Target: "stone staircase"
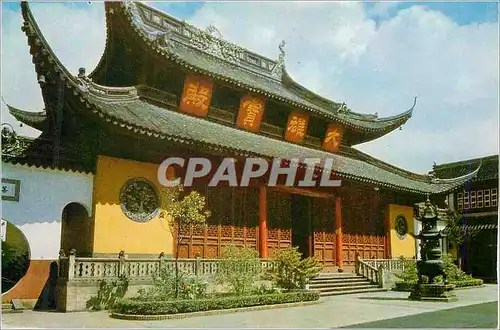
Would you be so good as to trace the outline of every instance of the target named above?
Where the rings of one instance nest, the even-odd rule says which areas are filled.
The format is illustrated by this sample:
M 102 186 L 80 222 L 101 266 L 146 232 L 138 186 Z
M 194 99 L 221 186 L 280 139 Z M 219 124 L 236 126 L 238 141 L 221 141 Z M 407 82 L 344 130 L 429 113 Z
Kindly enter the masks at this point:
M 24 308 L 24 307 L 20 301 L 16 299 L 12 299 L 14 300 L 9 303 L 2 303 L 2 313 L 22 313 Z
M 386 291 L 386 290 L 378 287 L 378 285 L 372 283 L 367 279 L 362 276 L 347 272 L 345 273 L 322 273 L 310 280 L 309 287 L 310 290 L 320 291 L 320 297 L 328 296 L 348 294 L 370 292 L 377 292 Z

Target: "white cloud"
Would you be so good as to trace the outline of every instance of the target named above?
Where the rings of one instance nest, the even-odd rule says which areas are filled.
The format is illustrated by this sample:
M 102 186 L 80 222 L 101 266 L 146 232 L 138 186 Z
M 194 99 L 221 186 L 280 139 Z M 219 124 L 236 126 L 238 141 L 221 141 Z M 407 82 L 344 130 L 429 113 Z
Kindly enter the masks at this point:
M 300 83 L 318 93 L 338 101 L 345 101 L 354 112 L 378 113 L 380 117 L 389 116 L 403 111 L 411 106 L 415 95 L 420 96 L 413 117 L 403 128 L 373 142 L 362 144 L 359 148 L 381 159 L 410 170 L 424 172 L 430 170 L 433 161 L 439 163 L 498 153 L 498 25 L 493 23 L 458 25 L 441 13 L 419 5 L 402 10 L 392 17 L 377 24 L 368 15 L 383 16 L 392 6 L 375 7 L 369 14 L 362 3 L 333 2 L 247 3 L 207 3 L 189 20 L 203 28 L 212 23 L 230 40 L 269 57 L 277 58 L 279 41 L 286 40 L 286 63 L 288 72 Z M 103 3 L 94 3 L 87 8 L 56 4 L 32 4 L 33 10 L 47 39 L 64 64 L 74 73 L 82 65 L 90 72 L 98 62 L 104 47 L 105 32 Z M 20 30 L 20 13 L 3 12 L 2 94 L 8 103 L 35 111 L 43 107 L 25 37 Z
M 55 3 L 47 4 L 31 3 L 30 7 L 47 41 L 55 53 L 70 72 L 77 73 L 79 67 L 85 67 L 89 73 L 97 64 L 104 50 L 106 31 L 104 17 L 104 3 L 93 3 L 87 7 Z M 6 10 L 4 6 L 2 14 L 2 66 L 1 75 L 2 95 L 6 102 L 13 106 L 30 111 L 42 111 L 44 105 L 30 53 L 26 35 L 21 30 L 22 20 L 21 11 Z M 2 122 L 7 122 L 13 125 L 18 133 L 30 136 L 36 136 L 40 132 L 25 126 L 21 128 L 16 120 L 8 112 L 4 104 L 2 102 Z

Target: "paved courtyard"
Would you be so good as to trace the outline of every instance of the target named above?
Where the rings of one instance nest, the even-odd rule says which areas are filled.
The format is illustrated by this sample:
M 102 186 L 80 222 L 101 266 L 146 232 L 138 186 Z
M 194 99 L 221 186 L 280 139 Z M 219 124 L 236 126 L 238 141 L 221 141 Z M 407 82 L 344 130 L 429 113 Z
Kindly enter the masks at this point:
M 469 313 L 474 313 L 474 308 L 488 314 L 489 320 L 497 318 L 497 308 L 492 308 L 492 304 L 478 305 L 498 301 L 498 289 L 496 285 L 488 285 L 475 289 L 465 289 L 455 291 L 460 301 L 449 303 L 415 302 L 406 300 L 408 293 L 400 292 L 365 293 L 325 298 L 317 305 L 271 310 L 234 313 L 230 314 L 196 317 L 176 320 L 154 321 L 130 321 L 111 319 L 106 312 L 90 312 L 64 313 L 27 311 L 23 313 L 9 314 L 3 314 L 2 328 L 60 328 L 64 327 L 77 328 L 105 327 L 116 328 L 269 328 L 329 328 L 342 327 L 385 320 L 381 327 L 390 327 L 391 322 L 398 327 L 405 327 L 405 322 L 401 323 L 402 317 L 437 311 L 449 310 L 448 318 L 453 317 L 451 313 L 458 307 L 477 305 L 469 308 Z M 460 327 L 463 323 L 457 318 L 457 324 L 452 327 Z M 465 315 L 458 310 L 454 315 Z M 487 323 L 476 323 L 479 327 Z M 415 325 L 407 323 L 407 328 Z M 431 327 L 427 322 L 425 327 Z

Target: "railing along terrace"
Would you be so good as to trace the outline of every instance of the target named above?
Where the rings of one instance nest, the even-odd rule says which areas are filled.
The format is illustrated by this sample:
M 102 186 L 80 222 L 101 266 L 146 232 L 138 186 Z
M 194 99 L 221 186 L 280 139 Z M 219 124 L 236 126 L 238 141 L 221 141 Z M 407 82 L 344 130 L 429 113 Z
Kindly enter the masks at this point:
M 128 259 L 123 251 L 119 254 L 117 258 L 92 258 L 76 257 L 76 251 L 72 250 L 69 256 L 60 255 L 59 260 L 59 277 L 69 280 L 99 280 L 124 276 L 130 279 L 141 280 L 152 280 L 155 275 L 158 274 L 160 269 L 175 270 L 176 259 L 166 258 L 161 253 L 158 258 L 138 258 Z M 178 259 L 178 270 L 192 275 L 205 276 L 216 275 L 221 259 L 207 259 L 198 258 L 194 259 Z M 269 269 L 275 267 L 276 262 L 268 259 L 260 259 L 262 269 Z
M 361 275 L 369 280 L 373 283 L 375 283 L 379 285 L 379 287 L 383 287 L 382 280 L 382 275 L 380 271 L 376 268 L 368 264 L 364 260 L 357 258 L 355 264 L 355 271 L 357 275 Z
M 356 274 L 364 277 L 368 279 L 373 283 L 377 283 L 379 287 L 384 288 L 386 284 L 385 272 L 398 271 L 403 271 L 405 268 L 405 261 L 398 259 L 362 259 L 356 254 L 355 270 Z M 408 261 L 416 262 L 415 258 Z
M 385 270 L 390 271 L 404 271 L 405 267 L 405 261 L 404 261 L 400 259 L 363 259 L 364 262 L 369 265 L 379 270 L 380 266 L 383 266 Z M 409 259 L 406 261 L 415 262 L 415 260 L 413 259 Z

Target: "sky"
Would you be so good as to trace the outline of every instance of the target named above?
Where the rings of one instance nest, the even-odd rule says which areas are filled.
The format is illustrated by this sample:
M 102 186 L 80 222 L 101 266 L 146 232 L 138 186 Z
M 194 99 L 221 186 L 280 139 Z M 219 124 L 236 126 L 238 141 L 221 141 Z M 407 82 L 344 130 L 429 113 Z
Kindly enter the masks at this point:
M 419 173 L 426 173 L 432 169 L 432 165 L 497 154 L 499 146 L 498 138 L 499 66 L 498 4 L 494 2 L 368 2 L 284 2 L 148 2 L 153 6 L 201 28 L 215 25 L 225 38 L 251 50 L 274 59 L 278 57 L 278 44 L 285 39 L 285 63 L 288 73 L 302 85 L 323 96 L 338 102 L 345 102 L 352 111 L 363 113 L 378 113 L 379 117 L 391 116 L 411 108 L 414 96 L 418 97 L 413 116 L 402 128 L 376 140 L 356 146 L 360 150 L 396 166 Z M 85 67 L 89 73 L 95 68 L 104 50 L 105 40 L 105 25 L 104 6 L 102 2 L 82 2 L 78 3 L 32 3 L 31 7 L 43 33 L 55 53 L 66 67 L 76 75 L 79 67 Z M 25 36 L 20 30 L 21 16 L 19 2 L 2 3 L 1 94 L 4 101 L 16 107 L 32 111 L 43 110 L 43 102 Z M 2 104 L 2 122 L 11 123 L 19 134 L 36 136 L 39 132 L 16 122 Z

